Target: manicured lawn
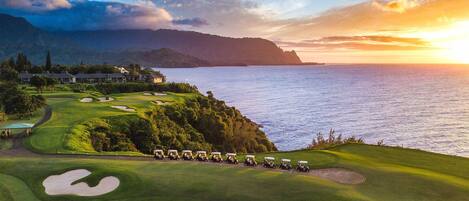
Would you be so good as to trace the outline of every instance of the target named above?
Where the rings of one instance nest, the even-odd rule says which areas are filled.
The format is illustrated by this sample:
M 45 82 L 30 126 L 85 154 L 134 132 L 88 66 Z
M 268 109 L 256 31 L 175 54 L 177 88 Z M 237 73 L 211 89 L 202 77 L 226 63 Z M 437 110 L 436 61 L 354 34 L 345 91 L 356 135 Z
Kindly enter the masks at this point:
M 109 95 L 116 100 L 109 102 L 99 102 L 96 100 L 90 103 L 82 103 L 79 100 L 85 97 L 90 97 L 95 98 L 104 97 L 97 94 L 62 92 L 44 93 L 48 103 L 52 108 L 53 113 L 50 120 L 41 126 L 33 130 L 33 135 L 25 141 L 25 145 L 36 152 L 47 153 L 66 153 L 89 152 L 93 153 L 92 148 L 82 144 L 76 144 L 81 142 L 72 141 L 71 135 L 75 133 L 81 133 L 80 123 L 81 124 L 94 118 L 109 117 L 123 115 L 141 115 L 153 105 L 157 105 L 152 102 L 158 100 L 166 102 L 178 102 L 182 101 L 186 98 L 193 98 L 195 94 L 181 94 L 169 93 L 165 96 L 144 96 L 143 93 L 132 93 Z M 119 110 L 110 106 L 127 106 L 136 109 L 138 113 L 132 113 Z M 139 153 L 98 153 L 101 154 L 116 154 L 139 155 Z
M 31 200 L 35 198 L 43 200 L 161 200 L 313 200 L 335 201 L 350 200 L 405 201 L 409 200 L 442 201 L 453 200 L 462 201 L 469 200 L 469 159 L 442 155 L 406 149 L 359 145 L 345 145 L 332 150 L 322 151 L 300 151 L 284 153 L 272 153 L 267 155 L 295 159 L 309 160 L 313 167 L 341 167 L 360 173 L 367 178 L 364 184 L 352 185 L 340 184 L 310 176 L 259 169 L 235 167 L 227 165 L 179 162 L 133 161 L 66 158 L 49 158 L 45 160 L 41 158 L 0 158 L 0 177 L 6 175 L 17 179 L 4 180 L 0 178 L 0 194 L 10 200 Z M 83 180 L 94 186 L 101 177 L 110 175 L 117 176 L 121 181 L 121 186 L 115 191 L 105 195 L 91 198 L 85 198 L 74 196 L 49 196 L 45 194 L 41 183 L 47 176 L 79 168 L 85 168 L 93 172 L 93 175 Z M 24 195 L 15 194 L 19 189 L 26 189 L 26 185 L 34 192 L 34 197 L 26 190 Z M 29 196 L 28 199 L 21 199 L 17 196 Z M 259 160 L 263 155 L 257 155 Z
M 11 139 L 0 139 L 0 150 L 6 150 L 10 149 L 13 145 L 13 143 Z

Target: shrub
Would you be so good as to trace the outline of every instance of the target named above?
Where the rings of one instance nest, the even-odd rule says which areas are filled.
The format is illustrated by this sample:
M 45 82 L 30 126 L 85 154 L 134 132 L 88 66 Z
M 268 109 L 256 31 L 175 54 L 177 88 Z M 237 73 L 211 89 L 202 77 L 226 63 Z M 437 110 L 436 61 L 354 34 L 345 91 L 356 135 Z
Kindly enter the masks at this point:
M 163 91 L 179 93 L 199 93 L 196 87 L 186 83 L 162 83 L 158 84 L 144 83 L 131 82 L 133 83 L 105 83 L 99 84 L 95 86 L 96 90 L 104 94 L 121 93 L 141 92 L 148 91 L 152 91 L 163 92 Z
M 336 136 L 335 132 L 332 128 L 329 132 L 327 139 L 320 131 L 316 136 L 312 141 L 312 142 L 308 147 L 308 149 L 327 149 L 338 145 L 345 144 L 363 144 L 364 140 L 361 138 L 357 138 L 353 136 L 347 138 L 343 138 L 342 133 L 337 136 Z

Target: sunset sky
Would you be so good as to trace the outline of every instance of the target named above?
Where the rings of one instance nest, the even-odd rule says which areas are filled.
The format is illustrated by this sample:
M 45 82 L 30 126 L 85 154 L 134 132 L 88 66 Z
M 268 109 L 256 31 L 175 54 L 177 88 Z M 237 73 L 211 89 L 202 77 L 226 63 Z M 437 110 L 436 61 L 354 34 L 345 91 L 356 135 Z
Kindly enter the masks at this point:
M 233 37 L 262 37 L 273 41 L 286 50 L 296 50 L 303 61 L 312 61 L 332 63 L 469 63 L 469 0 L 103 0 L 102 0 L 0 0 L 0 12 L 25 17 L 35 25 L 48 30 L 84 30 L 107 29 L 156 29 L 165 28 L 195 31 Z

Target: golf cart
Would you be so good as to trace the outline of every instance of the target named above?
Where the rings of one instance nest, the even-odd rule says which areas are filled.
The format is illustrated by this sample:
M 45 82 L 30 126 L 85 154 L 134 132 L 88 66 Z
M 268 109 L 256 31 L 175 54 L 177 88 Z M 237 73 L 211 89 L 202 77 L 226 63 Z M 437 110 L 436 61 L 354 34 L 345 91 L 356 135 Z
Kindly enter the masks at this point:
M 228 163 L 233 164 L 238 164 L 238 160 L 235 153 L 227 153 L 226 156 L 226 160 L 224 160 Z
M 268 168 L 274 168 L 276 167 L 275 162 L 275 158 L 273 157 L 264 157 L 263 167 Z
M 281 161 L 280 168 L 284 170 L 288 170 L 292 169 L 291 160 L 289 159 L 281 159 Z
M 190 150 L 183 150 L 182 153 L 182 159 L 185 160 L 193 160 L 194 158 L 192 154 L 192 151 Z
M 197 151 L 196 154 L 195 158 L 197 158 L 195 159 L 199 161 L 203 161 L 207 162 L 208 160 L 207 154 L 206 151 Z
M 164 160 L 165 158 L 164 151 L 160 149 L 157 149 L 153 151 L 154 157 L 156 160 Z
M 255 156 L 253 155 L 246 155 L 246 157 L 244 163 L 247 166 L 257 166 L 257 161 L 256 163 Z
M 310 170 L 310 168 L 308 164 L 308 161 L 298 161 L 297 168 L 296 167 L 297 171 L 302 172 L 309 172 Z
M 213 162 L 219 162 L 219 163 L 223 162 L 223 159 L 221 155 L 221 152 L 211 152 L 211 155 L 210 160 Z
M 168 155 L 167 157 L 171 160 L 178 160 L 180 156 L 179 155 L 177 150 L 168 150 Z

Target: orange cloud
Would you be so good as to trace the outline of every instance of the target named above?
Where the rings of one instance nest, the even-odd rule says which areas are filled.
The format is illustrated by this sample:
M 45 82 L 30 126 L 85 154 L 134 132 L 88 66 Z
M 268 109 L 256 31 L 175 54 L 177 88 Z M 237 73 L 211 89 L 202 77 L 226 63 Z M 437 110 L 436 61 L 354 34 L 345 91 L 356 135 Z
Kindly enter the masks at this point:
M 319 16 L 308 19 L 292 21 L 275 34 L 272 38 L 280 38 L 283 40 L 291 40 L 306 39 L 314 37 L 326 37 L 332 35 L 330 33 L 344 35 L 383 34 L 397 34 L 417 30 L 429 30 L 445 28 L 453 21 L 469 19 L 469 0 L 464 0 L 396 0 L 392 1 L 370 1 L 349 6 L 330 10 L 323 13 Z M 403 12 L 390 12 L 388 9 L 400 10 Z M 388 32 L 382 30 L 394 30 Z
M 417 50 L 426 50 L 432 48 L 430 43 L 421 39 L 417 38 L 407 38 L 401 37 L 383 36 L 372 35 L 370 36 L 332 36 L 314 40 L 306 40 L 299 42 L 279 42 L 280 46 L 290 48 L 296 47 L 297 48 L 322 49 L 323 50 L 352 50 L 375 51 L 385 51 L 396 50 L 400 51 Z
M 389 0 L 375 0 L 374 2 L 373 0 L 373 5 L 385 11 L 401 12 L 401 13 L 406 11 L 406 10 L 414 8 L 428 2 L 430 0 Z

